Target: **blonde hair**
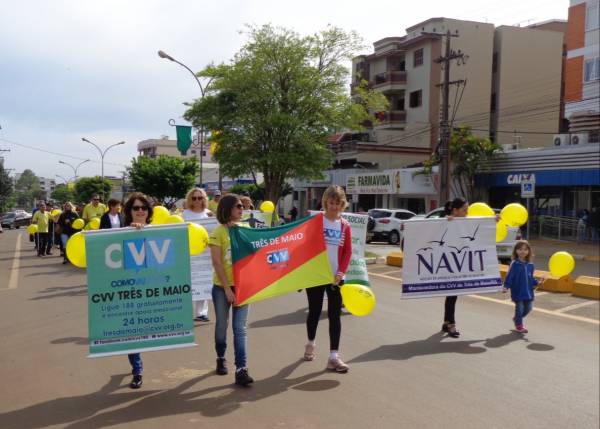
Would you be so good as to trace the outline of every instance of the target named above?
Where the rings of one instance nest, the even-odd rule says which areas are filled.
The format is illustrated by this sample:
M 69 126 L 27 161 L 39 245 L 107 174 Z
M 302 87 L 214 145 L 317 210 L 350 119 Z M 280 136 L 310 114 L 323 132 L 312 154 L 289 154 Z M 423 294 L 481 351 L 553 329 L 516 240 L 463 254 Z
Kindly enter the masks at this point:
M 63 210 L 65 206 L 69 205 L 71 210 L 72 211 L 76 211 L 76 207 L 69 201 L 68 201 L 63 204 Z
M 528 253 L 525 259 L 526 259 L 527 262 L 530 262 L 534 255 L 531 246 L 528 241 L 522 240 L 520 240 L 515 243 L 512 254 L 512 260 L 516 260 L 518 259 L 517 250 L 523 247 L 525 247 L 528 249 Z
M 190 190 L 186 195 L 185 200 L 186 200 L 185 204 L 185 208 L 191 210 L 192 204 L 192 197 L 194 193 L 198 192 L 202 193 L 201 194 L 204 198 L 203 203 L 204 209 L 206 209 L 208 205 L 208 198 L 206 193 L 204 189 L 195 187 Z
M 331 185 L 324 191 L 321 202 L 323 210 L 327 209 L 326 208 L 326 204 L 327 200 L 332 199 L 343 203 L 342 209 L 348 208 L 348 203 L 345 192 L 343 188 L 337 185 Z
M 241 203 L 246 207 L 247 204 L 250 208 L 248 209 L 253 210 L 254 208 L 254 206 L 252 201 L 250 197 L 246 196 L 241 196 L 240 199 Z M 247 209 L 245 208 L 244 208 L 245 210 Z

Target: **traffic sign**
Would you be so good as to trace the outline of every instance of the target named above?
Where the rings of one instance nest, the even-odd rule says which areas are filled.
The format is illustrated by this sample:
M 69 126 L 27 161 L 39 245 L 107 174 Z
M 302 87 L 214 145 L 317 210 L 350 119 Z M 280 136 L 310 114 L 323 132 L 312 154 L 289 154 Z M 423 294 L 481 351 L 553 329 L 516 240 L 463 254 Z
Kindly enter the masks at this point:
M 535 182 L 531 181 L 522 181 L 521 184 L 521 198 L 534 198 L 535 196 Z

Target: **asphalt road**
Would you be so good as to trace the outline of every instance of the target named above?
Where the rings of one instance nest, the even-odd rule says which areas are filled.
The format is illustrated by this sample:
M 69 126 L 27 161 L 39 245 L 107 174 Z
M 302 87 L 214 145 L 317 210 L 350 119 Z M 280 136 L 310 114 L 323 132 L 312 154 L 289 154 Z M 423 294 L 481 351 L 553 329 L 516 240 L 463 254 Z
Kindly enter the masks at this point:
M 301 362 L 305 337 L 306 298 L 302 292 L 254 304 L 249 319 L 249 368 L 256 381 L 250 389 L 235 388 L 232 376 L 221 377 L 214 374 L 213 323 L 196 325 L 198 347 L 144 354 L 144 386 L 135 392 L 127 387 L 129 366 L 124 356 L 87 360 L 86 280 L 84 270 L 62 266 L 58 257 L 36 258 L 23 233 L 20 251 L 14 259 L 18 231 L 8 231 L 0 236 L 0 322 L 2 352 L 0 356 L 0 428 L 98 428 L 102 427 L 157 428 L 207 427 L 224 428 L 481 428 L 599 428 L 599 324 L 592 318 L 566 315 L 549 309 L 534 311 L 528 318 L 530 333 L 523 336 L 510 331 L 512 307 L 497 297 L 459 297 L 456 317 L 463 335 L 457 340 L 440 335 L 443 299 L 401 300 L 398 273 L 385 266 L 372 266 L 372 280 L 378 303 L 374 313 L 364 318 L 344 314 L 341 354 L 351 368 L 345 376 L 324 371 L 327 355 L 327 320 L 322 320 L 317 337 L 317 359 L 313 362 Z

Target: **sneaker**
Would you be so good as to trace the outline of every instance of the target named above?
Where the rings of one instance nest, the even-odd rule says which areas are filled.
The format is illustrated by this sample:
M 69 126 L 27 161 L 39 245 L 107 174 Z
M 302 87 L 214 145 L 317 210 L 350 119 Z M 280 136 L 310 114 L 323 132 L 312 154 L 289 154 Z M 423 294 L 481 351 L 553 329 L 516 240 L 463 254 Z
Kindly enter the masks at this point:
M 204 316 L 198 316 L 193 319 L 196 321 L 204 322 L 208 322 L 211 320 L 208 317 L 203 315 Z
M 249 376 L 247 368 L 241 368 L 237 370 L 236 369 L 235 378 L 235 384 L 243 386 L 247 386 L 252 383 L 254 382 L 253 378 Z
M 140 374 L 136 375 L 133 375 L 132 381 L 131 382 L 129 386 L 132 389 L 137 389 L 141 387 L 143 382 L 142 379 L 142 375 Z
M 66 259 L 64 259 L 62 263 L 63 264 L 67 264 L 70 262 Z
M 219 375 L 227 375 L 228 373 L 227 362 L 225 358 L 217 358 L 216 362 L 217 366 L 216 369 L 216 373 Z
M 519 325 L 516 327 L 516 331 L 520 333 L 528 333 L 528 331 L 524 325 Z
M 347 373 L 349 369 L 348 365 L 346 365 L 339 357 L 335 359 L 329 359 L 328 362 L 327 366 L 327 370 L 334 371 L 338 373 Z
M 460 336 L 460 332 L 458 331 L 457 330 L 455 324 L 448 323 L 444 323 L 442 326 L 441 331 L 444 332 L 448 333 L 449 336 L 454 338 L 458 338 Z

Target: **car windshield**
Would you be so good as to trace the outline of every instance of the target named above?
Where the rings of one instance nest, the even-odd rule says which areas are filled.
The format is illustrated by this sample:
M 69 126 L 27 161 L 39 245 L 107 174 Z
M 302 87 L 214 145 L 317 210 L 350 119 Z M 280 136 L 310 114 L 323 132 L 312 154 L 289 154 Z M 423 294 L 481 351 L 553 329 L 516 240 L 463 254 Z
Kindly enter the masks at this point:
M 9 213 L 5 215 L 4 214 L 3 218 L 6 219 L 15 217 L 17 215 L 14 213 Z
M 369 215 L 376 219 L 389 217 L 391 216 L 391 212 L 383 210 L 370 210 L 369 213 Z

